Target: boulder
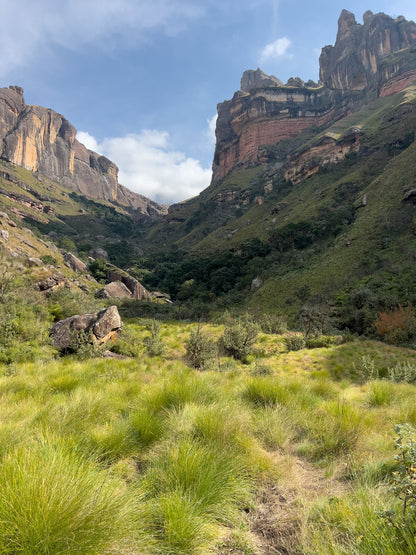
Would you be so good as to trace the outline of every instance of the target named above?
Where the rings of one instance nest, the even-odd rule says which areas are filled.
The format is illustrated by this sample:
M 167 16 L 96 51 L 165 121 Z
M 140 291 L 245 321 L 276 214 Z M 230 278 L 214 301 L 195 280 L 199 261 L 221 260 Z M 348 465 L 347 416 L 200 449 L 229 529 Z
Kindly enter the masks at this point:
M 90 256 L 93 260 L 98 259 L 103 259 L 108 261 L 109 257 L 107 252 L 103 249 L 98 247 L 93 249 L 92 249 L 89 254 L 89 258 Z
M 118 281 L 122 282 L 127 288 L 131 293 L 133 298 L 139 300 L 146 299 L 151 300 L 152 298 L 151 294 L 147 290 L 140 282 L 131 276 L 127 273 L 117 268 L 113 267 L 109 267 L 107 270 L 107 280 L 111 282 Z
M 44 280 L 37 283 L 37 286 L 39 290 L 47 293 L 56 289 L 68 283 L 68 281 L 62 273 L 58 272 L 56 274 L 49 276 Z
M 69 252 L 63 251 L 63 254 L 66 265 L 71 269 L 76 272 L 82 272 L 86 270 L 87 268 L 86 264 L 76 257 L 76 256 Z
M 97 313 L 86 314 L 82 315 L 75 315 L 58 322 L 51 327 L 50 333 L 55 347 L 60 350 L 65 350 L 70 348 L 72 337 L 75 332 L 83 331 L 91 335 L 92 342 L 99 344 L 105 343 L 119 331 L 122 327 L 122 322 L 116 306 L 112 306 Z
M 125 284 L 120 281 L 115 281 L 108 284 L 101 290 L 97 294 L 97 298 L 132 298 L 133 296 L 132 292 L 128 288 Z
M 28 263 L 30 267 L 35 267 L 35 266 L 39 267 L 43 266 L 43 264 L 42 260 L 36 257 L 29 257 L 28 259 Z

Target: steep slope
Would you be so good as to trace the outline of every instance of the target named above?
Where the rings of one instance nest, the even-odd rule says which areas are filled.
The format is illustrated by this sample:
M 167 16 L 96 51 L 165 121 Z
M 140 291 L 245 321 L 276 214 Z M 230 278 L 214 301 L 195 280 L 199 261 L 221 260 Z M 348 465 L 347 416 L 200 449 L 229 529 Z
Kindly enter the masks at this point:
M 170 207 L 168 217 L 151 232 L 152 239 L 184 251 L 184 260 L 181 266 L 169 275 L 159 274 L 163 285 L 175 295 L 185 295 L 187 287 L 201 297 L 228 295 L 231 302 L 242 301 L 255 308 L 280 309 L 294 314 L 303 303 L 320 303 L 339 306 L 339 318 L 352 329 L 363 332 L 376 311 L 397 303 L 416 302 L 416 291 L 412 252 L 416 245 L 414 220 L 416 100 L 416 25 L 401 18 L 394 20 L 383 14 L 366 14 L 363 25 L 357 24 L 353 15 L 345 11 L 340 16 L 337 41 L 334 47 L 325 47 L 321 56 L 321 79 L 326 80 L 318 86 L 295 79 L 286 85 L 258 70 L 244 73 L 240 90 L 232 100 L 219 105 L 214 175 L 210 187 L 190 201 Z M 190 261 L 197 257 L 204 266 L 205 273 L 198 272 Z M 350 315 L 342 316 L 341 303 L 350 304 Z M 355 323 L 347 322 L 355 310 L 361 314 Z M 226 272 L 219 267 L 220 261 L 227 266 Z M 357 292 L 367 288 L 364 298 Z M 343 66 L 345 56 L 351 61 Z M 268 132 L 275 128 L 277 136 Z
M 218 104 L 217 140 L 213 164 L 213 176 L 211 186 L 197 197 L 181 204 L 171 206 L 164 224 L 159 227 L 160 239 L 166 242 L 179 241 L 193 247 L 211 231 L 233 219 L 235 210 L 247 210 L 249 205 L 266 202 L 276 185 L 276 175 L 288 187 L 316 174 L 321 166 L 341 162 L 346 156 L 359 151 L 366 132 L 366 120 L 382 106 L 379 99 L 386 98 L 386 107 L 401 100 L 388 100 L 411 84 L 416 78 L 416 24 L 401 17 L 393 19 L 385 15 L 366 12 L 363 25 L 356 23 L 354 15 L 344 9 L 338 21 L 338 32 L 335 46 L 324 46 L 320 59 L 320 85 L 309 81 L 305 84 L 300 78 L 290 79 L 286 85 L 274 76 L 267 76 L 261 70 L 247 71 L 242 76 L 240 89 L 231 100 Z M 341 123 L 352 114 L 359 114 L 355 119 L 347 119 L 348 124 Z M 340 124 L 334 131 L 329 129 L 338 120 Z
M 107 158 L 89 150 L 76 139 L 76 129 L 61 115 L 52 110 L 38 106 L 26 105 L 23 96 L 23 89 L 16 86 L 0 89 L 0 155 L 2 159 L 44 176 L 88 197 L 108 201 L 119 204 L 130 210 L 137 219 L 154 219 L 166 213 L 166 207 L 130 191 L 118 183 L 118 167 Z

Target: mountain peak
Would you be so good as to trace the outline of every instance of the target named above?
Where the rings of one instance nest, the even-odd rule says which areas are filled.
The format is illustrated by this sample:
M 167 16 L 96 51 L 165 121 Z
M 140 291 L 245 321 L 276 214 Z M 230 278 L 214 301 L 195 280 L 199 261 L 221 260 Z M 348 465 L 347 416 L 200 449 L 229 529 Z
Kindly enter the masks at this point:
M 352 27 L 357 24 L 355 17 L 353 13 L 345 9 L 343 9 L 338 20 L 338 31 L 336 41 L 338 42 L 343 40 L 349 36 L 351 28 Z

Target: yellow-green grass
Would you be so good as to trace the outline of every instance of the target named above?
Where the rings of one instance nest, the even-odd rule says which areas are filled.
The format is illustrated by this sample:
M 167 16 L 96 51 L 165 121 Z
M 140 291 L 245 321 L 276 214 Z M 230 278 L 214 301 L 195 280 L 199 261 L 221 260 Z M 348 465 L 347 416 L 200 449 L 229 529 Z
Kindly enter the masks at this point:
M 208 372 L 190 369 L 185 362 L 185 341 L 197 324 L 170 322 L 161 325 L 161 336 L 166 346 L 165 356 L 148 357 L 143 349 L 139 356 L 122 360 L 92 359 L 80 362 L 73 358 L 0 367 L 0 485 L 0 511 L 5 511 L 14 494 L 23 500 L 11 519 L 2 522 L 3 553 L 13 553 L 16 545 L 22 553 L 96 553 L 213 553 L 225 536 L 238 538 L 246 553 L 257 553 L 248 531 L 246 512 L 255 510 L 257 489 L 282 480 L 290 484 L 291 468 L 301 459 L 322 469 L 327 474 L 348 477 L 358 513 L 369 510 L 358 493 L 363 483 L 369 492 L 381 490 L 386 508 L 397 506 L 384 485 L 393 464 L 394 424 L 401 422 L 416 422 L 413 385 L 370 379 L 357 379 L 352 369 L 359 368 L 364 356 L 378 367 L 389 367 L 399 362 L 414 361 L 414 352 L 371 341 L 358 341 L 328 348 L 283 352 L 282 336 L 260 334 L 248 364 L 223 357 Z M 324 546 L 322 518 L 335 520 L 323 493 L 317 507 L 304 506 L 302 521 L 307 522 L 310 545 Z M 347 507 L 337 516 L 338 536 L 342 538 L 351 517 L 349 496 L 339 501 Z M 148 333 L 145 320 L 125 324 L 131 337 L 139 344 Z M 216 341 L 224 326 L 202 324 L 202 332 Z M 348 545 L 333 553 L 356 552 L 360 528 L 356 523 L 357 533 Z M 11 460 L 20 461 L 18 479 L 11 476 Z M 109 510 L 115 514 L 112 526 L 105 524 Z M 64 496 L 63 513 L 57 500 Z

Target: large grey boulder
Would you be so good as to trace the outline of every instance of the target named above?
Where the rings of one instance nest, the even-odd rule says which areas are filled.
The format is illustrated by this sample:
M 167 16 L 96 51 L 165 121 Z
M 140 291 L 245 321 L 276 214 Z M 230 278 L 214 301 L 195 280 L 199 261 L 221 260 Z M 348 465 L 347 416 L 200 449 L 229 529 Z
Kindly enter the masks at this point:
M 63 254 L 66 265 L 75 272 L 84 272 L 87 268 L 86 264 L 74 255 L 72 253 L 63 251 Z
M 108 284 L 101 290 L 97 293 L 97 297 L 102 298 L 132 298 L 133 296 L 132 292 L 128 288 L 125 284 L 120 281 L 115 281 Z
M 70 348 L 74 335 L 78 332 L 82 331 L 90 335 L 92 343 L 103 344 L 113 337 L 122 327 L 122 322 L 116 306 L 112 306 L 97 313 L 78 315 L 73 316 L 60 321 L 53 325 L 50 331 L 54 345 L 57 349 L 64 350 Z

